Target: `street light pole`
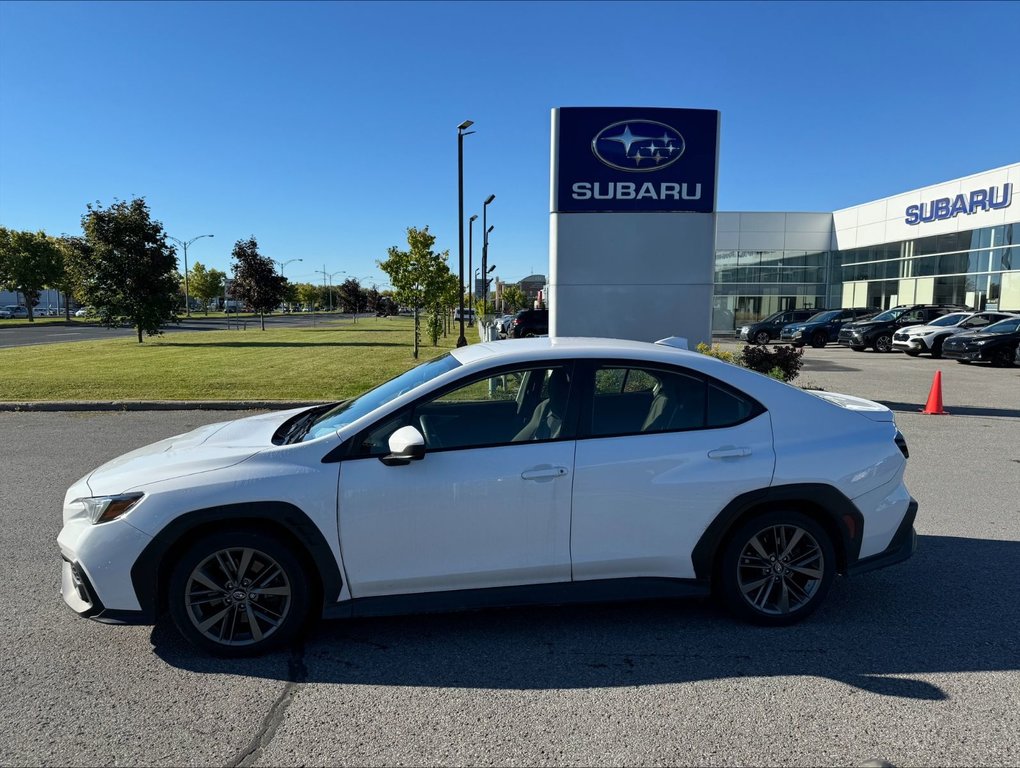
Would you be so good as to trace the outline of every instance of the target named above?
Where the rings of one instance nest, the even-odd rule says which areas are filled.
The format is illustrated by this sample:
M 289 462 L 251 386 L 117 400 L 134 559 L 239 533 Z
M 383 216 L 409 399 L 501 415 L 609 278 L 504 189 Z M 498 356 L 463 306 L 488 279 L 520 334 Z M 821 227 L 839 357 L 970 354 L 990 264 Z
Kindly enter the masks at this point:
M 458 127 L 458 208 L 459 262 L 459 282 L 460 286 L 459 311 L 459 335 L 456 346 L 461 347 L 467 344 L 464 329 L 464 303 L 463 299 L 464 287 L 464 256 L 463 229 L 464 207 L 463 199 L 464 195 L 463 188 L 463 142 L 464 136 L 474 132 L 466 130 L 474 123 L 470 120 L 465 120 Z
M 181 245 L 183 250 L 184 266 L 185 296 L 186 316 L 190 318 L 190 309 L 189 286 L 188 269 L 187 250 L 189 246 L 197 240 L 206 237 L 215 237 L 212 234 L 198 236 L 186 241 L 181 240 L 168 234 L 168 238 Z
M 469 222 L 469 255 L 468 276 L 470 281 L 473 272 L 473 224 L 477 219 L 479 215 L 475 214 L 470 217 Z M 473 295 L 475 288 L 475 284 L 473 281 L 468 291 L 469 309 L 469 314 L 468 323 L 469 327 L 474 327 L 473 300 Z
M 273 262 L 278 265 L 279 269 L 280 276 L 286 281 L 283 271 L 286 265 L 293 262 L 301 262 L 304 260 L 301 258 L 294 258 L 286 261 L 282 261 L 273 259 Z M 288 300 L 287 305 L 289 310 L 290 306 L 290 302 Z
M 488 233 L 492 230 L 487 225 L 487 207 L 495 200 L 495 194 L 490 194 L 483 203 L 483 242 L 482 265 L 482 271 L 483 279 L 485 279 L 487 266 L 487 251 Z M 485 302 L 487 298 L 487 292 L 486 290 L 487 284 L 483 283 L 483 305 L 482 309 L 483 315 L 487 310 Z

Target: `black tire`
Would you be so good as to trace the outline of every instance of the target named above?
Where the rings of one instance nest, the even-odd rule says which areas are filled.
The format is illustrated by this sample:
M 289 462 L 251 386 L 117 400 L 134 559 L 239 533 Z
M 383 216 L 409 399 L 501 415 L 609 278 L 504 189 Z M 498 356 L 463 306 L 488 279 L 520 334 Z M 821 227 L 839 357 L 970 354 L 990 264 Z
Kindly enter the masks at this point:
M 770 340 L 769 334 L 765 331 L 760 331 L 754 335 L 754 342 L 759 345 L 766 345 Z
M 991 364 L 995 367 L 1003 367 L 1007 368 L 1013 366 L 1014 351 L 1006 346 L 1004 346 L 992 353 L 991 358 Z
M 174 564 L 168 586 L 169 611 L 178 630 L 188 641 L 215 655 L 237 657 L 258 655 L 292 642 L 305 625 L 309 615 L 309 577 L 297 556 L 286 543 L 259 532 L 239 530 L 212 534 L 195 541 Z M 239 574 L 241 578 L 239 584 L 233 581 Z
M 823 332 L 816 332 L 811 339 L 811 346 L 815 348 L 821 348 L 826 346 L 828 339 L 827 335 Z
M 807 515 L 794 511 L 773 511 L 748 519 L 734 531 L 721 551 L 718 575 L 719 594 L 731 612 L 746 621 L 769 626 L 783 626 L 802 620 L 815 611 L 824 600 L 834 578 L 837 566 L 834 547 L 826 531 Z
M 892 338 L 890 334 L 882 333 L 874 339 L 873 347 L 876 352 L 884 353 L 891 352 L 893 348 L 892 345 Z
M 940 336 L 934 340 L 932 347 L 930 352 L 932 359 L 941 359 L 942 355 L 942 349 L 946 336 Z

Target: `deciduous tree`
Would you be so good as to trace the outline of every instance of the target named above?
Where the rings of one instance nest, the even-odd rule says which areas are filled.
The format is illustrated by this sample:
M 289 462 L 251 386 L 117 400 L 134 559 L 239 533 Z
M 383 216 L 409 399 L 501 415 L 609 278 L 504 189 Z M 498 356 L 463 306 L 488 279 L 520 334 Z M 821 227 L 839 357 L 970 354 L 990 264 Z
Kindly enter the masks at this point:
M 55 240 L 49 237 L 43 232 L 18 231 L 0 227 L 0 286 L 23 294 L 30 322 L 34 322 L 34 308 L 38 302 L 39 295 L 42 290 L 60 279 L 63 269 L 62 255 Z
M 275 265 L 270 258 L 260 254 L 255 236 L 251 236 L 248 240 L 237 240 L 232 251 L 234 283 L 234 295 L 260 314 L 261 330 L 265 331 L 264 314 L 270 312 L 282 302 L 284 294 L 284 278 L 277 273 Z
M 167 243 L 162 224 L 152 218 L 147 204 L 141 197 L 128 202 L 118 201 L 108 208 L 90 204 L 81 220 L 85 236 L 80 245 L 65 252 L 78 297 L 93 308 L 102 323 L 110 327 L 127 323 L 136 329 L 139 344 L 143 341 L 142 334 L 159 335 L 161 326 L 176 318 L 177 262 L 175 249 Z
M 401 305 L 411 307 L 414 313 L 414 334 L 413 357 L 418 359 L 420 342 L 420 310 L 442 301 L 442 297 L 448 286 L 444 276 L 450 274 L 446 261 L 449 255 L 448 250 L 438 254 L 432 250 L 436 239 L 425 226 L 422 230 L 411 226 L 407 230 L 408 251 L 403 251 L 395 246 L 388 248 L 388 259 L 379 263 L 380 268 L 388 275 L 394 288 L 395 298 Z
M 189 273 L 189 287 L 190 295 L 199 299 L 204 303 L 206 316 L 208 313 L 208 308 L 211 301 L 222 295 L 227 274 L 219 270 L 209 269 L 199 262 L 195 262 Z

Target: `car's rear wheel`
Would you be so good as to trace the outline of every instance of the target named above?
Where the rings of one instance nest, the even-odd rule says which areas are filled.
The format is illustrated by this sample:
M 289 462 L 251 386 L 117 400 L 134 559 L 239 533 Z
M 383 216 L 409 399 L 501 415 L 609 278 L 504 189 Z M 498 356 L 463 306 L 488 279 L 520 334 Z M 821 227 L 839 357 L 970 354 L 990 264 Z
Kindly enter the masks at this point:
M 761 331 L 754 335 L 754 340 L 756 344 L 761 345 L 765 345 L 770 341 L 769 334 L 765 331 Z
M 816 610 L 826 596 L 836 571 L 835 551 L 829 536 L 821 526 L 808 516 L 796 511 L 776 511 L 757 516 L 743 523 L 732 535 L 723 549 L 719 572 L 721 596 L 731 611 L 745 620 L 766 625 L 786 625 L 801 620 Z
M 827 335 L 823 332 L 817 332 L 812 336 L 811 343 L 812 347 L 817 348 L 821 348 L 825 346 L 827 342 Z
M 307 574 L 293 551 L 284 543 L 254 530 L 219 533 L 203 537 L 189 547 L 174 565 L 169 582 L 168 602 L 171 615 L 177 628 L 188 641 L 217 655 L 234 656 L 257 655 L 292 641 L 305 624 L 309 609 L 309 582 Z
M 875 340 L 873 346 L 876 352 L 884 353 L 892 351 L 892 337 L 888 334 L 880 334 Z

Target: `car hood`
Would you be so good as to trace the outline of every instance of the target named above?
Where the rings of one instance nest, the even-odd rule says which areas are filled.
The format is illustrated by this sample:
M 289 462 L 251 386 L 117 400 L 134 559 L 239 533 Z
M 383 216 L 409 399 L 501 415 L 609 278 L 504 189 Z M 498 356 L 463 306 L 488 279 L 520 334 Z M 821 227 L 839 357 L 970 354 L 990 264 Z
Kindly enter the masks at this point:
M 93 495 L 119 494 L 152 483 L 220 469 L 235 465 L 272 446 L 271 437 L 285 421 L 305 409 L 299 408 L 203 426 L 189 432 L 154 443 L 122 455 L 102 465 L 87 476 L 86 482 Z
M 806 390 L 811 394 L 839 407 L 856 412 L 874 421 L 883 422 L 894 422 L 894 416 L 891 410 L 880 403 L 854 396 L 839 393 L 816 390 Z

